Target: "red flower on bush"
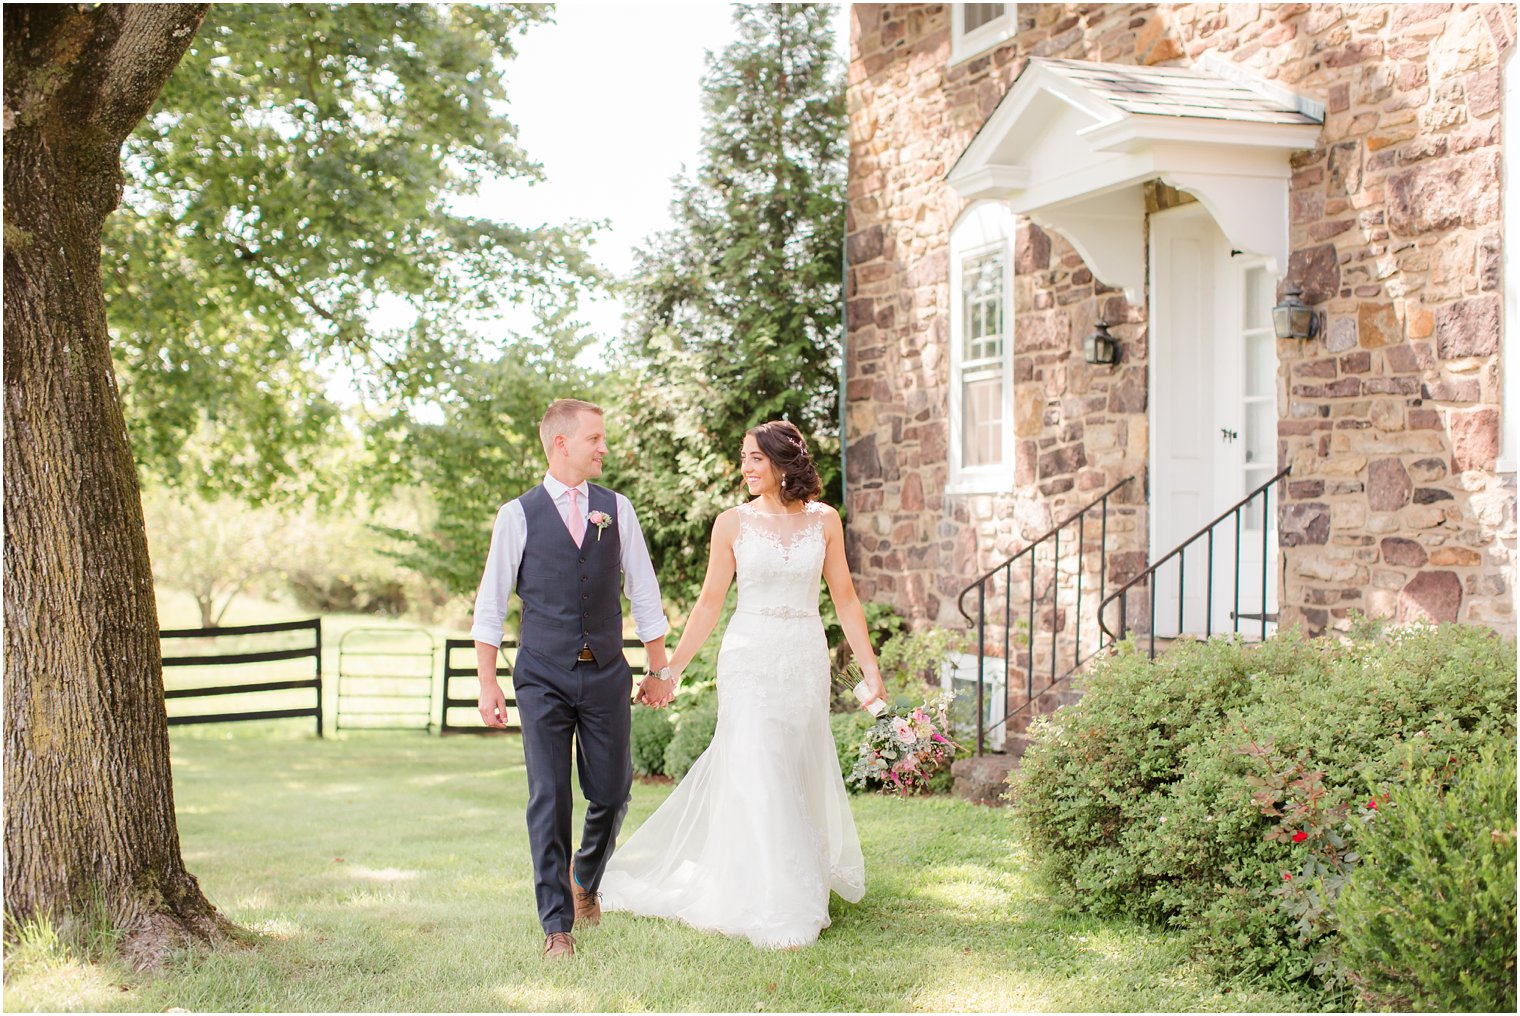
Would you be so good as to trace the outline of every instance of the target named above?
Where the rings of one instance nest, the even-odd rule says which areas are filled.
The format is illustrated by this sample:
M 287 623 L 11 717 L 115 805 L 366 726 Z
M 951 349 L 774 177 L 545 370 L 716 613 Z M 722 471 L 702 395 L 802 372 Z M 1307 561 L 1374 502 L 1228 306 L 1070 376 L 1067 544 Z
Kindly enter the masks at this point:
M 1292 881 L 1292 875 L 1288 872 L 1283 872 L 1282 875 L 1284 881 Z
M 1291 835 L 1293 842 L 1297 843 L 1302 842 L 1308 838 L 1307 832 L 1300 830 Z
M 1368 801 L 1366 807 L 1372 810 L 1378 810 L 1378 805 L 1377 800 L 1374 798 Z

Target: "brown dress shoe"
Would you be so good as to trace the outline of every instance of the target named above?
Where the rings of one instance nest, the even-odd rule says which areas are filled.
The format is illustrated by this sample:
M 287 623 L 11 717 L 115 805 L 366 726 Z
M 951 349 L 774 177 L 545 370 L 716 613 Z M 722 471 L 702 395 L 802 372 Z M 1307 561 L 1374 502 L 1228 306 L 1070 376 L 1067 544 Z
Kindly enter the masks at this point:
M 573 860 L 570 867 L 571 886 L 574 905 L 574 923 L 594 926 L 599 924 L 601 916 L 600 893 L 584 890 L 574 879 Z
M 555 932 L 547 935 L 543 954 L 545 959 L 566 959 L 573 958 L 575 953 L 573 936 L 567 932 Z

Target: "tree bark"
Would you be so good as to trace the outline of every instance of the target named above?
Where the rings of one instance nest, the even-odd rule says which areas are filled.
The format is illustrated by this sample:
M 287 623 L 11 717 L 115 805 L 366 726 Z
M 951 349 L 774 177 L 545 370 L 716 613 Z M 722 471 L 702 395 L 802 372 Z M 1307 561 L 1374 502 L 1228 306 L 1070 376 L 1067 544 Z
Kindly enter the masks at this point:
M 4 473 L 5 911 L 8 919 L 89 920 L 100 909 L 123 934 L 123 951 L 138 965 L 152 965 L 169 947 L 231 931 L 183 865 L 175 819 L 155 598 L 138 483 L 113 372 L 101 285 L 101 227 L 122 193 L 121 144 L 144 117 L 199 27 L 207 5 L 11 5 L 4 7 Z

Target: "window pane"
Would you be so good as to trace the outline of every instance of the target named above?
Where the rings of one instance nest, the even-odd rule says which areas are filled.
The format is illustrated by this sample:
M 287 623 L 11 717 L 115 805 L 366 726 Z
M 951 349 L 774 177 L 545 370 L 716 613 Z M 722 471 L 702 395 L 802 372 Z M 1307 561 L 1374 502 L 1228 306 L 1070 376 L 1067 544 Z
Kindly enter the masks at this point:
M 1248 334 L 1245 340 L 1247 364 L 1245 397 L 1275 397 L 1277 368 L 1275 335 L 1269 331 L 1256 331 Z
M 1253 267 L 1245 272 L 1244 285 L 1245 291 L 1244 328 L 1250 329 L 1270 327 L 1274 290 L 1270 276 L 1264 267 Z
M 963 417 L 962 421 L 963 463 L 966 467 L 993 465 L 1002 462 L 1003 400 L 1003 378 L 1000 370 L 995 373 L 978 375 L 974 380 L 968 379 L 963 386 Z
M 964 357 L 968 362 L 1001 357 L 1003 352 L 1003 297 L 1005 264 L 1002 254 L 993 254 L 966 261 L 963 270 L 963 283 Z
M 964 5 L 964 32 L 969 34 L 1002 16 L 1006 9 L 1006 4 L 998 3 L 969 3 Z
M 1266 400 L 1248 402 L 1246 409 L 1245 459 L 1248 466 L 1270 466 L 1276 463 L 1276 421 L 1275 402 Z

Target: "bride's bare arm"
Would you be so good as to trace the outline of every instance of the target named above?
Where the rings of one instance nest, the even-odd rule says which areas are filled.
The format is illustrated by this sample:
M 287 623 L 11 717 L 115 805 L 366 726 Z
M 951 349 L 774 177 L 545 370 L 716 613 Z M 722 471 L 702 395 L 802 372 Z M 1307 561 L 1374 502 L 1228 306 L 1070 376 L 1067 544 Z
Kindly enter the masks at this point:
M 886 693 L 875 654 L 870 642 L 865 615 L 852 579 L 845 554 L 842 522 L 837 512 L 830 507 L 824 519 L 826 547 L 823 573 L 842 628 L 868 687 L 877 698 L 885 699 Z
M 708 566 L 700 595 L 687 620 L 678 645 L 670 662 L 673 674 L 680 675 L 710 635 L 720 616 L 727 593 L 735 573 L 733 546 L 738 530 L 737 509 L 730 509 L 720 515 L 713 525 Z

